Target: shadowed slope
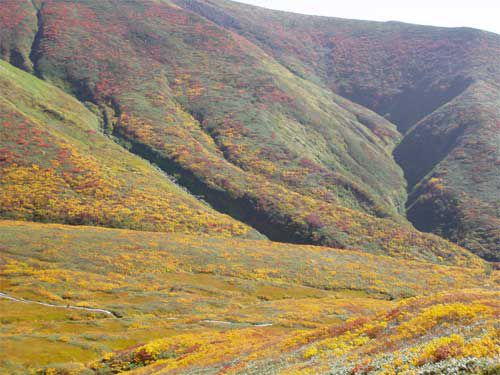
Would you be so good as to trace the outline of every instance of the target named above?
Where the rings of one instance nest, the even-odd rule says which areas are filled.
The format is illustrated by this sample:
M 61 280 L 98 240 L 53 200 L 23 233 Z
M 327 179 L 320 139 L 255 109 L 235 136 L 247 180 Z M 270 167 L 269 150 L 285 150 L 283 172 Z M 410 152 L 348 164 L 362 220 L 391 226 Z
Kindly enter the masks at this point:
M 500 90 L 496 86 L 480 81 L 470 86 L 463 94 L 419 122 L 398 147 L 395 152 L 397 159 L 405 169 L 412 189 L 408 204 L 408 217 L 419 229 L 434 232 L 451 239 L 486 259 L 499 262 L 500 236 L 500 204 L 499 199 L 500 177 Z M 434 152 L 421 153 L 417 151 L 426 148 Z

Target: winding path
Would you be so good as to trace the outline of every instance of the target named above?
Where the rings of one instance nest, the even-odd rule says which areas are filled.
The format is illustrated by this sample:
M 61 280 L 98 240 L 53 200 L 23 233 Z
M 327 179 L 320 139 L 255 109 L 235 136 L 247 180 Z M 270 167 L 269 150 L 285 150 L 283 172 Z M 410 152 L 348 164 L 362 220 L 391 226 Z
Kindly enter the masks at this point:
M 53 304 L 37 301 L 20 298 L 16 298 L 8 295 L 4 293 L 0 292 L 0 298 L 8 299 L 15 302 L 26 303 L 36 304 L 48 307 L 61 308 L 87 311 L 106 314 L 115 318 L 119 318 L 116 314 L 111 311 L 103 309 L 85 307 L 77 306 L 65 305 L 67 306 Z
M 13 297 L 0 291 L 0 298 L 6 299 L 15 302 L 36 304 L 48 307 L 70 309 L 87 311 L 106 314 L 115 318 L 120 318 L 117 314 L 111 311 L 103 309 L 77 306 L 67 305 L 59 305 L 37 301 L 20 298 Z M 214 320 L 203 320 L 202 323 L 216 324 L 231 325 L 246 324 L 226 321 Z M 268 327 L 274 325 L 271 323 L 246 323 L 251 326 L 258 327 Z M 170 320 L 174 320 L 178 318 L 166 318 Z
M 249 326 L 258 327 L 266 327 L 273 326 L 273 324 L 271 323 L 258 323 L 232 322 L 228 321 L 212 320 L 202 320 L 203 323 L 217 324 L 226 325 L 244 325 L 248 324 Z

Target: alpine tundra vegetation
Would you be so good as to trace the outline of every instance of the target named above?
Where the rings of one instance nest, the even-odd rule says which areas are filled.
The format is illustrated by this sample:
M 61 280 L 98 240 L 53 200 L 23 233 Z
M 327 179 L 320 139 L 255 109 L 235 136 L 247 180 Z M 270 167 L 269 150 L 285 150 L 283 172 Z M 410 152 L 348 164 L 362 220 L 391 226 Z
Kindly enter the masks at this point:
M 0 0 L 0 373 L 52 375 L 171 374 L 499 374 L 500 370 L 500 35 L 479 30 L 351 20 L 286 13 L 224 0 Z

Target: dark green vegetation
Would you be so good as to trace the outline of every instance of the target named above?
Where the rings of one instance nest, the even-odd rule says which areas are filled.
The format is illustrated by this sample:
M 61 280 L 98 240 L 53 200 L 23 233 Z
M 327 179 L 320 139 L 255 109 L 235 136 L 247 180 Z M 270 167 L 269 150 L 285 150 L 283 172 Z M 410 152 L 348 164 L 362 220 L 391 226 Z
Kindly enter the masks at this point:
M 391 23 L 385 24 L 303 16 L 265 10 L 225 1 L 27 1 L 1 0 L 0 49 L 3 59 L 58 86 L 81 101 L 98 117 L 100 132 L 176 177 L 193 194 L 202 196 L 216 209 L 250 225 L 273 240 L 363 249 L 370 252 L 436 260 L 462 250 L 439 238 L 414 231 L 405 218 L 406 176 L 410 193 L 409 217 L 418 228 L 438 233 L 493 261 L 498 257 L 498 118 L 499 36 L 469 29 L 442 29 Z M 142 227 L 119 221 L 79 218 L 78 222 L 125 227 Z M 36 208 L 23 214 L 9 211 L 8 216 L 40 220 Z M 59 211 L 50 220 L 73 222 L 71 216 Z M 439 179 L 439 191 L 433 189 L 435 179 Z M 393 149 L 405 175 L 392 156 Z M 11 140 L 4 147 L 10 153 Z

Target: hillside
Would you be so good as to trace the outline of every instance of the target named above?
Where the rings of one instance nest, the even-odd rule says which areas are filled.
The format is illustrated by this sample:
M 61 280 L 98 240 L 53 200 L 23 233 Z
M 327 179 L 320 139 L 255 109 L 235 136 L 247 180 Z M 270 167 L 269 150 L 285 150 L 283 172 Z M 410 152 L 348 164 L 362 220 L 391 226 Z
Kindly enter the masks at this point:
M 11 374 L 24 374 L 29 369 L 45 369 L 47 374 L 64 374 L 71 369 L 77 374 L 107 374 L 146 366 L 145 373 L 217 373 L 224 367 L 227 373 L 262 373 L 278 368 L 293 370 L 303 368 L 319 374 L 338 354 L 338 350 L 355 351 L 342 365 L 348 368 L 362 362 L 366 352 L 377 353 L 373 359 L 391 367 L 435 362 L 430 343 L 442 336 L 440 344 L 445 345 L 450 334 L 464 347 L 462 352 L 449 355 L 455 357 L 495 358 L 498 349 L 493 321 L 498 314 L 498 293 L 486 290 L 498 287 L 498 275 L 479 268 L 467 269 L 370 255 L 362 252 L 309 246 L 280 244 L 264 241 L 215 238 L 208 236 L 143 232 L 90 227 L 3 221 L 0 225 L 0 241 L 4 257 L 0 277 L 3 293 L 14 298 L 49 303 L 60 308 L 0 299 L 2 318 L 2 371 Z M 69 309 L 69 305 L 108 310 L 110 314 Z M 491 362 L 470 359 L 471 366 L 491 366 Z M 334 341 L 346 342 L 335 349 Z M 422 355 L 412 351 L 414 347 L 422 351 Z
M 0 90 L 8 95 L 0 96 L 0 117 L 2 121 L 0 129 L 0 213 L 2 217 L 47 222 L 63 222 L 73 224 L 90 224 L 137 229 L 192 233 L 203 232 L 227 236 L 258 235 L 247 226 L 215 211 L 183 190 L 150 164 L 131 154 L 103 134 L 99 118 L 92 112 L 70 96 L 50 85 L 0 60 Z
M 396 160 L 405 172 L 410 197 L 407 205 L 409 218 L 418 229 L 439 234 L 490 260 L 499 260 L 500 238 L 499 227 L 500 151 L 498 102 L 500 97 L 500 37 L 496 34 L 465 28 L 452 29 L 411 25 L 395 22 L 381 23 L 299 15 L 268 10 L 223 0 L 175 0 L 177 4 L 195 12 L 257 44 L 294 74 L 328 89 L 380 114 L 396 125 L 403 139 L 394 152 Z M 441 193 L 433 193 L 428 182 L 433 178 L 440 178 Z
M 313 49 L 325 47 L 310 44 L 302 57 L 303 40 L 287 55 L 283 45 L 263 45 L 262 39 L 284 42 L 289 47 L 293 41 L 279 35 L 266 35 L 267 30 L 281 14 L 262 10 L 261 21 L 269 19 L 267 29 L 249 22 L 245 15 L 254 9 L 227 2 L 210 2 L 130 1 L 125 3 L 113 1 L 4 1 L 0 45 L 3 58 L 61 88 L 97 111 L 104 133 L 111 135 L 133 153 L 156 164 L 194 195 L 201 196 L 217 210 L 251 226 L 274 241 L 317 244 L 352 249 L 360 248 L 372 253 L 438 260 L 462 249 L 438 238 L 415 231 L 405 219 L 406 181 L 391 152 L 402 138 L 395 125 L 368 109 L 348 99 L 370 106 L 333 82 L 326 66 L 293 67 L 287 60 L 320 62 Z M 311 25 L 324 27 L 331 34 L 336 27 L 357 28 L 358 23 L 289 15 L 294 26 L 290 33 L 301 40 Z M 495 260 L 495 230 L 487 230 L 478 241 L 486 249 L 479 254 Z M 431 227 L 442 236 L 457 230 L 439 230 L 444 224 Z M 472 225 L 466 236 L 475 238 L 479 230 Z M 360 23 L 370 32 L 384 26 Z M 228 15 L 237 21 L 228 21 L 218 14 Z M 420 217 L 414 207 L 410 218 Z M 368 77 L 370 82 L 379 82 L 382 78 Z M 352 66 L 347 55 L 343 64 Z M 233 29 L 246 29 L 239 35 Z M 461 238 L 449 237 L 463 244 Z

